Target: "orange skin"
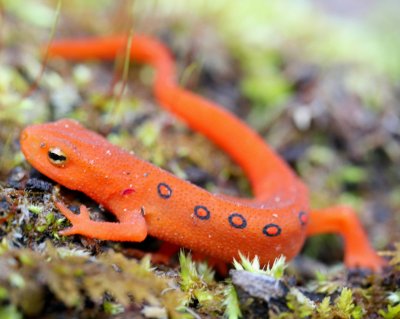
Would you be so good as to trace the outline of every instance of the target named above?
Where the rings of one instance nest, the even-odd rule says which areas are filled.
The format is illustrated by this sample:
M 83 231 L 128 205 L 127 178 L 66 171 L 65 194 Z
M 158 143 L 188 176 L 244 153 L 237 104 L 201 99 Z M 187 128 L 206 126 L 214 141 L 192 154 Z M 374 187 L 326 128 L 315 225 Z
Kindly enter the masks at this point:
M 79 215 L 74 214 L 61 203 L 56 204 L 60 211 L 72 223 L 72 227 L 63 231 L 64 235 L 78 234 L 104 240 L 140 242 L 149 234 L 166 241 L 227 262 L 238 257 L 239 252 L 250 257 L 258 256 L 262 264 L 268 264 L 281 255 L 291 259 L 299 253 L 306 236 L 323 233 L 338 233 L 345 238 L 345 264 L 350 267 L 360 266 L 378 270 L 384 264 L 371 247 L 354 211 L 346 207 L 337 207 L 316 211 L 310 210 L 308 189 L 279 156 L 247 125 L 218 105 L 180 87 L 176 82 L 174 62 L 166 48 L 155 39 L 144 36 L 133 36 L 130 59 L 149 64 L 155 68 L 154 93 L 160 105 L 186 122 L 189 126 L 205 135 L 226 152 L 241 166 L 249 179 L 254 193 L 254 199 L 235 198 L 212 194 L 157 167 L 138 158 L 111 144 L 103 137 L 84 128 L 75 121 L 65 119 L 52 123 L 29 126 L 21 133 L 21 148 L 26 158 L 37 170 L 68 188 L 81 191 L 100 203 L 116 216 L 119 222 L 101 222 L 91 220 L 86 207 L 82 206 Z M 111 38 L 57 41 L 50 46 L 50 55 L 74 60 L 85 59 L 114 59 L 117 54 L 126 47 L 127 37 L 111 37 Z

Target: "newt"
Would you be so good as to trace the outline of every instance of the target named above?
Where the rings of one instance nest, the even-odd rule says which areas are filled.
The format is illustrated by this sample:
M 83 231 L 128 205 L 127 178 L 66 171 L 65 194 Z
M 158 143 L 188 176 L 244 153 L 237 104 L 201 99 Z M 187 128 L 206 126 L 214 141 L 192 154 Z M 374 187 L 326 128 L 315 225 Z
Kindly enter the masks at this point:
M 307 236 L 325 233 L 335 233 L 344 237 L 344 262 L 349 267 L 363 267 L 378 271 L 384 263 L 371 246 L 354 210 L 344 205 L 320 209 L 310 209 L 308 188 L 278 154 L 268 146 L 256 132 L 221 106 L 184 88 L 177 83 L 174 60 L 168 49 L 159 40 L 143 35 L 134 35 L 129 58 L 135 61 L 151 65 L 155 70 L 153 89 L 156 100 L 164 108 L 184 121 L 193 129 L 203 134 L 228 154 L 243 170 L 250 182 L 254 198 L 238 198 L 212 194 L 113 145 L 100 135 L 86 129 L 74 120 L 64 119 L 55 122 L 29 126 L 24 129 L 20 138 L 21 149 L 28 162 L 40 172 L 67 188 L 83 192 L 110 211 L 117 218 L 117 222 L 101 222 L 90 219 L 88 208 L 80 206 L 80 214 L 75 214 L 60 202 L 55 203 L 57 207 L 73 226 L 62 231 L 63 235 L 80 235 L 103 240 L 140 242 L 150 235 L 165 241 L 229 263 L 241 253 L 250 257 L 258 256 L 262 264 L 267 264 L 283 254 L 289 261 L 299 253 Z M 49 56 L 73 60 L 111 60 L 126 47 L 127 37 L 116 37 L 58 40 L 49 46 Z

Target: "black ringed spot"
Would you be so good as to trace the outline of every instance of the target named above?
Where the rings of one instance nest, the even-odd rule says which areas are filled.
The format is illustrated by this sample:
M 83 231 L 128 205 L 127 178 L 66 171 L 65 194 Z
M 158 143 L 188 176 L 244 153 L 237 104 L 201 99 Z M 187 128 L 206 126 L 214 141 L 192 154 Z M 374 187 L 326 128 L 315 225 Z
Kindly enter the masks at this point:
M 282 231 L 281 227 L 279 225 L 271 223 L 264 226 L 263 231 L 262 229 L 263 234 L 269 237 L 275 237 L 280 235 Z
M 202 220 L 206 220 L 210 219 L 211 214 L 207 207 L 200 205 L 198 205 L 194 207 L 194 215 L 198 218 Z
M 299 220 L 301 225 L 304 226 L 307 224 L 308 220 L 308 216 L 306 212 L 302 211 L 301 211 L 298 216 Z
M 172 190 L 170 186 L 168 184 L 164 183 L 159 183 L 157 187 L 158 194 L 161 198 L 165 199 L 169 199 L 172 195 Z
M 240 214 L 238 213 L 232 213 L 228 218 L 229 224 L 233 227 L 239 229 L 243 229 L 247 226 L 247 222 L 245 218 Z

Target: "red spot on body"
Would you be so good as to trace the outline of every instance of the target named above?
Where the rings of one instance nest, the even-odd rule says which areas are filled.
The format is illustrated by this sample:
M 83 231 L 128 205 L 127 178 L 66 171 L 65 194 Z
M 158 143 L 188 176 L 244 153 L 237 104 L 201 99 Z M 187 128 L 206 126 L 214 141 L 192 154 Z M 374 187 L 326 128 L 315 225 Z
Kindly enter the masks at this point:
M 209 210 L 204 206 L 200 205 L 199 205 L 194 208 L 194 212 L 195 216 L 202 220 L 208 220 L 210 218 L 210 214 L 211 214 Z
M 172 190 L 170 186 L 165 183 L 159 183 L 157 187 L 157 190 L 160 197 L 164 199 L 169 199 L 172 195 Z
M 240 225 L 242 223 L 242 219 L 237 216 L 235 216 L 232 218 L 232 222 L 235 224 Z
M 135 192 L 136 191 L 132 188 L 128 188 L 122 191 L 122 195 L 129 195 Z
M 266 236 L 270 237 L 274 237 L 280 235 L 282 231 L 281 227 L 276 224 L 268 224 L 263 228 L 263 232 Z
M 278 234 L 279 230 L 277 227 L 270 227 L 267 232 L 269 235 L 273 236 Z
M 197 215 L 200 217 L 206 217 L 208 214 L 208 212 L 203 208 L 197 210 Z
M 247 226 L 247 222 L 246 220 L 241 214 L 237 213 L 232 213 L 228 218 L 228 220 L 231 226 L 238 229 L 243 229 Z
M 300 212 L 299 215 L 299 219 L 302 226 L 303 224 L 303 226 L 307 224 L 308 220 L 308 214 L 304 212 Z

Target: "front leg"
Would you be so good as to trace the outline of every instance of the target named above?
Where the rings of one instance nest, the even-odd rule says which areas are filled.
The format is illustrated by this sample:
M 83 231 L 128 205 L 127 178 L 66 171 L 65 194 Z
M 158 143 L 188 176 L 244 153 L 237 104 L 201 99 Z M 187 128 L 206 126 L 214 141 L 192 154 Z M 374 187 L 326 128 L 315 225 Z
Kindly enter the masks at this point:
M 362 227 L 354 210 L 345 206 L 336 206 L 328 208 L 311 211 L 309 221 L 307 228 L 307 236 L 328 233 L 336 233 L 341 235 L 344 240 L 344 254 L 345 264 L 349 267 L 358 267 L 369 268 L 378 271 L 385 263 L 383 259 L 379 257 L 370 245 L 367 237 Z
M 147 226 L 144 218 L 140 210 L 134 210 L 125 218 L 119 222 L 100 222 L 91 220 L 87 207 L 83 205 L 80 206 L 80 215 L 75 214 L 63 204 L 58 201 L 55 205 L 66 218 L 72 223 L 72 227 L 59 232 L 63 235 L 73 235 L 77 234 L 92 238 L 104 240 L 140 242 L 146 238 L 147 234 Z

